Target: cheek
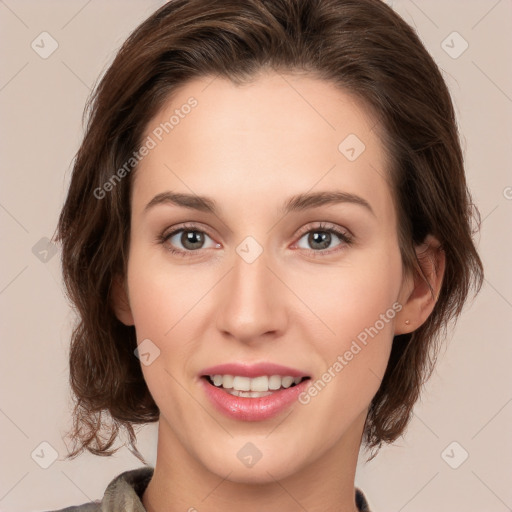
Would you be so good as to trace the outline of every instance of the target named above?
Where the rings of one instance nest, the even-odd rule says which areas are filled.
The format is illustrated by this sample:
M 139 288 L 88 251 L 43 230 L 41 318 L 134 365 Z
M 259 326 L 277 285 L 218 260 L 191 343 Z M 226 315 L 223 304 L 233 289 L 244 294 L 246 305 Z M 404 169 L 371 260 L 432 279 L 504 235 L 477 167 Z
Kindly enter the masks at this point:
M 184 374 L 189 374 L 191 344 L 195 334 L 193 326 L 189 321 L 190 311 L 204 291 L 197 283 L 186 282 L 179 270 L 169 273 L 170 266 L 162 265 L 158 266 L 145 264 L 146 259 L 132 252 L 129 262 L 128 275 L 131 307 L 139 345 L 147 339 L 151 341 L 149 352 L 157 354 L 148 365 L 142 364 L 141 368 L 150 393 L 166 418 L 173 424 L 179 424 L 181 418 L 185 417 L 187 401 L 183 399 L 183 390 L 182 386 Z
M 398 247 L 384 247 L 380 250 L 370 251 L 353 258 L 347 258 L 346 263 L 324 273 L 296 279 L 296 283 L 301 284 L 297 295 L 307 298 L 307 304 L 315 314 L 311 322 L 302 321 L 301 328 L 305 336 L 314 341 L 326 373 L 323 380 L 336 384 L 325 386 L 330 389 L 325 395 L 325 403 L 332 401 L 343 404 L 361 400 L 369 402 L 378 389 L 386 368 L 393 340 L 395 317 L 402 307 L 397 301 L 400 288 L 402 267 Z
M 142 365 L 143 374 L 149 388 L 157 404 L 165 404 L 167 395 L 171 394 L 175 397 L 182 397 L 183 392 L 181 385 L 185 380 L 194 378 L 197 368 L 193 367 L 204 331 L 198 326 L 212 318 L 204 310 L 212 300 L 215 284 L 219 279 L 217 273 L 205 268 L 200 271 L 192 270 L 186 264 L 176 265 L 171 264 L 164 255 L 152 259 L 152 263 L 148 264 L 151 259 L 149 251 L 134 244 L 129 260 L 128 269 L 128 277 L 130 301 L 138 343 L 148 338 L 157 346 L 158 357 L 148 366 Z M 183 404 L 178 400 L 173 400 L 173 412 L 178 415 L 185 412 L 180 409 Z
M 313 329 L 308 333 L 316 343 L 316 350 L 320 356 L 322 369 L 300 401 L 307 408 L 309 403 L 313 408 L 317 417 L 325 418 L 326 429 L 324 433 L 324 442 L 328 445 L 338 439 L 339 434 L 347 429 L 353 420 L 360 414 L 364 416 L 367 409 L 380 386 L 387 366 L 393 341 L 394 327 L 394 319 L 399 308 L 386 286 L 381 286 L 385 291 L 378 294 L 373 286 L 363 287 L 365 280 L 358 280 L 353 289 L 345 287 L 338 301 L 330 301 L 324 311 L 324 318 L 335 334 L 323 330 L 325 336 L 315 334 Z M 379 285 L 390 284 L 386 283 L 381 280 Z
M 146 337 L 170 341 L 175 331 L 186 326 L 188 313 L 211 286 L 206 283 L 204 273 L 187 272 L 185 266 L 173 266 L 166 262 L 164 258 L 156 264 L 148 264 L 143 252 L 139 254 L 135 251 L 130 256 L 128 274 L 130 297 L 130 303 L 139 340 Z
M 385 320 L 393 320 L 396 312 L 392 307 L 398 297 L 401 284 L 402 265 L 398 247 L 383 247 L 375 250 L 349 254 L 343 262 L 335 266 L 319 266 L 317 270 L 306 272 L 301 267 L 289 277 L 298 296 L 302 298 L 318 320 L 314 320 L 315 328 L 320 328 L 326 339 L 343 341 L 357 336 L 361 331 L 373 325 L 391 308 Z M 384 331 L 388 334 L 392 331 L 392 321 L 385 323 Z

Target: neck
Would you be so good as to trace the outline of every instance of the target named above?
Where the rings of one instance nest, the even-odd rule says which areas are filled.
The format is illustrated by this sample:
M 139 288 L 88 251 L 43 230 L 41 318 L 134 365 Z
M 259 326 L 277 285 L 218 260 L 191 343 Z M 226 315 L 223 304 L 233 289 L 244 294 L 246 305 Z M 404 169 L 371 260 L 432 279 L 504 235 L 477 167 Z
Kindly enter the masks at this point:
M 196 511 L 223 512 L 242 509 L 246 512 L 296 512 L 306 510 L 310 512 L 356 512 L 354 480 L 362 432 L 367 410 L 360 417 L 334 446 L 326 446 L 325 453 L 320 454 L 302 467 L 298 467 L 290 474 L 284 465 L 269 466 L 263 471 L 264 475 L 255 481 L 234 481 L 228 468 L 224 473 L 210 470 L 186 449 L 164 419 L 160 418 L 157 457 L 154 474 L 143 496 L 142 502 L 147 512 L 171 512 Z M 276 478 L 277 474 L 286 476 Z

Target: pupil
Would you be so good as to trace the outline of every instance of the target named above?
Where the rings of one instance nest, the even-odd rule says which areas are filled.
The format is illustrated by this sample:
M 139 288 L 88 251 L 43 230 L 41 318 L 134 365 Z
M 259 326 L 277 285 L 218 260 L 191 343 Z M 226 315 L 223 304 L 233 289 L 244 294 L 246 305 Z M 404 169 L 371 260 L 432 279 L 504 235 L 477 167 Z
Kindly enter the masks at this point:
M 312 232 L 309 237 L 309 242 L 312 244 L 316 243 L 320 243 L 321 245 L 320 249 L 324 249 L 329 247 L 331 239 L 331 234 L 327 232 L 323 232 L 319 231 L 321 232 Z M 317 235 L 320 234 L 320 236 Z
M 200 248 L 203 242 L 203 238 L 201 233 L 197 231 L 187 231 L 182 233 L 182 244 L 186 247 L 190 249 L 195 249 Z M 193 245 L 198 243 L 198 246 Z M 192 244 L 192 248 L 190 245 L 187 244 Z

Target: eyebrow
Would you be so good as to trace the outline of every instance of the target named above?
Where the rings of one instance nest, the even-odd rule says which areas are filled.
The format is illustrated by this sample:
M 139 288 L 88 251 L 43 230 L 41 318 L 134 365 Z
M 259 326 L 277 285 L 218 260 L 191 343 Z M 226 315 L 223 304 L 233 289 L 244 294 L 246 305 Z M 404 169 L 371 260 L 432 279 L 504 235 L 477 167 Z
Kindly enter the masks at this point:
M 296 211 L 301 211 L 326 205 L 346 203 L 362 206 L 374 216 L 376 215 L 368 201 L 357 195 L 350 193 L 338 191 L 319 191 L 321 192 L 304 193 L 293 196 L 287 199 L 279 211 L 282 214 L 286 214 Z M 218 216 L 219 211 L 216 203 L 210 197 L 184 193 L 178 193 L 167 191 L 155 196 L 145 207 L 143 213 L 145 214 L 151 209 L 158 205 L 171 204 L 177 206 L 209 213 Z

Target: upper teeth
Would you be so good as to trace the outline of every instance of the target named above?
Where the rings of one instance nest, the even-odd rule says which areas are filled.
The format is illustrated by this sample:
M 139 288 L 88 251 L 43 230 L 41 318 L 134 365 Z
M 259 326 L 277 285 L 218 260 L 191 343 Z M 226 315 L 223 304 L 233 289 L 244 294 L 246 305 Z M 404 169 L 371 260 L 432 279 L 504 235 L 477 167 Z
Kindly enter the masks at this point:
M 299 384 L 303 377 L 282 376 L 278 375 L 266 376 L 260 376 L 252 378 L 242 376 L 224 375 L 209 375 L 215 386 L 221 386 L 226 389 L 233 389 L 241 391 L 259 391 L 263 392 L 271 390 L 277 390 L 282 387 L 286 388 L 290 387 L 292 383 Z

